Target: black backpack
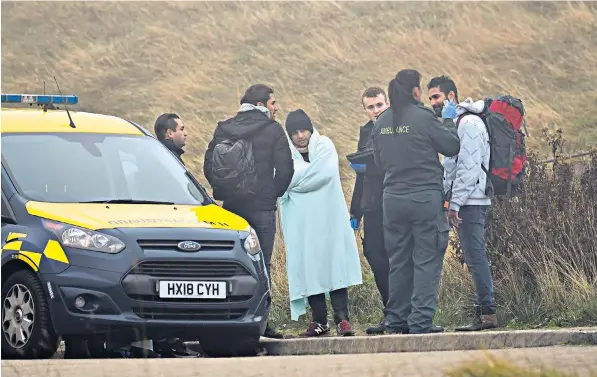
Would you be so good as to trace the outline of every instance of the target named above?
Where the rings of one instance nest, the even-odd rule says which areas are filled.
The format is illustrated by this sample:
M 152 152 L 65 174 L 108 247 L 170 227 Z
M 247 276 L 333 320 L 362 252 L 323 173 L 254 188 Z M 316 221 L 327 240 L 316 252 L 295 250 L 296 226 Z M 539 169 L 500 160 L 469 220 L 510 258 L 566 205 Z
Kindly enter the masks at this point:
M 229 199 L 249 196 L 257 194 L 257 177 L 252 144 L 251 140 L 243 139 L 234 140 L 230 139 L 226 139 L 215 146 L 213 151 L 212 160 L 212 182 L 210 182 L 214 190 L 219 192 L 219 197 Z
M 525 119 L 525 110 L 521 100 L 509 95 L 501 95 L 493 99 L 489 98 L 485 99 L 485 106 L 482 114 L 477 114 L 483 121 L 489 134 L 490 152 L 490 160 L 489 167 L 481 166 L 489 178 L 486 193 L 490 197 L 494 195 L 505 196 L 517 195 L 522 185 L 525 171 L 524 167 L 527 160 L 525 138 L 528 134 Z M 458 125 L 463 116 L 470 113 L 467 112 L 459 117 L 456 123 Z M 525 129 L 524 134 L 521 129 L 523 125 Z

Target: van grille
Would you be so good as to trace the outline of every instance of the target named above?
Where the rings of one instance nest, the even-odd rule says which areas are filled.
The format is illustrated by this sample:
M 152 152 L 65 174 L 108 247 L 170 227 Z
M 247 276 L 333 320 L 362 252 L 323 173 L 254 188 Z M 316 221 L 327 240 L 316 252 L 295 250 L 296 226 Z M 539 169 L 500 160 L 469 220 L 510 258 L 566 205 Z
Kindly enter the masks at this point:
M 141 274 L 156 277 L 183 278 L 208 278 L 227 278 L 240 275 L 250 275 L 249 271 L 239 263 L 230 261 L 223 261 L 195 260 L 191 261 L 185 260 L 174 260 L 170 261 L 143 261 L 132 269 L 128 274 Z
M 180 241 L 172 240 L 138 240 L 137 242 L 140 247 L 145 250 L 172 250 L 180 252 L 177 246 Z M 198 251 L 220 251 L 233 250 L 236 241 L 216 240 L 193 240 L 201 245 L 201 249 Z
M 135 300 L 156 303 L 166 303 L 164 302 L 177 303 L 204 304 L 204 303 L 211 304 L 215 303 L 219 304 L 232 303 L 237 303 L 249 301 L 253 296 L 247 295 L 233 296 L 229 296 L 225 299 L 216 299 L 218 300 L 210 299 L 184 298 L 160 298 L 157 294 L 151 295 L 136 294 L 132 294 L 126 293 L 129 297 Z
M 246 313 L 248 309 L 203 309 L 157 308 L 134 307 L 133 312 L 140 318 L 151 320 L 212 320 L 232 320 L 242 318 Z

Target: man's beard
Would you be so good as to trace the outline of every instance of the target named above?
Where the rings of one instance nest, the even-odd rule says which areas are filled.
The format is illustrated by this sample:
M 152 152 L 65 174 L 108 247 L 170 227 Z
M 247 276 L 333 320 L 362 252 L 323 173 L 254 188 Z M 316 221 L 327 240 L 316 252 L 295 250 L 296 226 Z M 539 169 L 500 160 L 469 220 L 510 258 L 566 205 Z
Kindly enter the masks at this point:
M 293 142 L 294 145 L 296 149 L 300 151 L 301 153 L 307 150 L 308 150 L 308 142 L 303 145 L 305 146 L 302 146 L 298 144 Z
M 433 105 L 433 109 L 436 116 L 436 117 L 441 118 L 442 118 L 442 116 L 443 104 L 436 104 L 438 105 Z

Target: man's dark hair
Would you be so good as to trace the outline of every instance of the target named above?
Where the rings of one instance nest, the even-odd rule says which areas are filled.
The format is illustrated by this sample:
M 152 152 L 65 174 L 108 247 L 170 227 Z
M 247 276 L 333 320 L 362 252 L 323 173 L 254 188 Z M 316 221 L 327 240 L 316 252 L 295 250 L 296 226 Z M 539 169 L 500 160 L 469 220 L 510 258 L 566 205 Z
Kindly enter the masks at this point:
M 166 140 L 166 135 L 168 128 L 174 132 L 176 131 L 177 127 L 176 119 L 180 119 L 178 115 L 174 113 L 164 113 L 157 118 L 155 122 L 154 129 L 156 136 L 160 142 Z
M 368 88 L 363 92 L 361 101 L 363 102 L 364 98 L 374 98 L 381 94 L 383 95 L 386 100 L 388 99 L 384 90 L 378 87 L 371 87 L 369 88 Z
M 247 88 L 243 96 L 240 101 L 240 104 L 246 103 L 250 104 L 255 105 L 260 102 L 266 105 L 270 98 L 270 94 L 274 94 L 274 90 L 270 87 L 264 84 L 256 84 Z
M 397 125 L 402 111 L 407 105 L 415 102 L 412 92 L 414 88 L 420 88 L 420 74 L 418 71 L 411 69 L 405 69 L 398 72 L 394 79 L 390 81 L 388 89 L 390 104 L 392 111 L 393 124 Z
M 440 90 L 447 98 L 450 91 L 453 91 L 455 96 L 456 102 L 458 102 L 458 92 L 455 84 L 453 80 L 449 78 L 449 76 L 442 75 L 442 76 L 432 78 L 427 85 L 427 89 L 439 87 Z

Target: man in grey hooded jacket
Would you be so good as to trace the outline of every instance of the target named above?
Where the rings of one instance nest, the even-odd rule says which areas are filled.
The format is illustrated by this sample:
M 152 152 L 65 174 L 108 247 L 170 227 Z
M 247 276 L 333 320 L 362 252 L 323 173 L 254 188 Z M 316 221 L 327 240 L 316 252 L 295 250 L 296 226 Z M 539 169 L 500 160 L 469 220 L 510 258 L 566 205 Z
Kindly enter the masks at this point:
M 484 101 L 475 101 L 468 97 L 464 102 L 458 103 L 455 120 L 460 141 L 460 150 L 457 156 L 443 158 L 444 174 L 444 191 L 451 194 L 448 214 L 451 225 L 456 227 L 466 263 L 471 272 L 477 296 L 475 308 L 476 314 L 472 324 L 456 328 L 456 331 L 476 331 L 498 327 L 493 284 L 485 245 L 485 233 L 484 229 L 486 212 L 491 203 L 487 188 L 491 183 L 483 168 L 489 170 L 490 150 L 489 137 L 485 124 L 479 115 L 484 109 Z M 458 101 L 457 89 L 453 81 L 445 76 L 432 79 L 428 85 L 429 98 L 437 114 L 445 100 Z

